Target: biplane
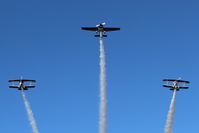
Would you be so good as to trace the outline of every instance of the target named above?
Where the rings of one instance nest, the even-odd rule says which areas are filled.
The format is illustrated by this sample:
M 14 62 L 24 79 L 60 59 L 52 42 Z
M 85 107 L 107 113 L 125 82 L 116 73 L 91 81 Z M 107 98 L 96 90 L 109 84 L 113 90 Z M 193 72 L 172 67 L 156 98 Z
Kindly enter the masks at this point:
M 17 79 L 15 80 L 11 80 L 7 81 L 12 83 L 13 84 L 8 87 L 11 88 L 15 88 L 19 90 L 28 90 L 30 88 L 34 88 L 35 86 L 35 84 L 36 80 L 22 79 Z
M 175 90 L 179 91 L 181 89 L 188 89 L 189 88 L 188 84 L 191 83 L 189 81 L 177 79 L 178 80 L 174 79 L 164 79 L 163 82 L 164 82 L 163 87 L 170 88 L 170 90 Z

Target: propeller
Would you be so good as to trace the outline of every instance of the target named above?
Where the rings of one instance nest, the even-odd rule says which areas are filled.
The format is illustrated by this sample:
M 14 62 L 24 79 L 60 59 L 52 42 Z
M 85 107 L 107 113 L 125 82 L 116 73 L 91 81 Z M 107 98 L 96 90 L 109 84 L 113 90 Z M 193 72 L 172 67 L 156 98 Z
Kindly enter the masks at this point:
M 100 24 L 104 25 L 107 23 L 104 22 Z
M 104 21 L 103 23 L 97 24 L 96 27 L 99 27 L 101 25 L 105 25 L 106 23 Z

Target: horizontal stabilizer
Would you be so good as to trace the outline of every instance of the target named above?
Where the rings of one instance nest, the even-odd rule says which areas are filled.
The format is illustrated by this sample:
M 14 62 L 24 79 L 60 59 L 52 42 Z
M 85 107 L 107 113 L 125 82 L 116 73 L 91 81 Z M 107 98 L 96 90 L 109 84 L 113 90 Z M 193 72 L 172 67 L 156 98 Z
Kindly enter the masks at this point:
M 173 91 L 174 89 L 174 88 L 169 89 Z M 179 91 L 179 89 L 177 89 L 175 90 Z
M 95 35 L 95 37 L 100 37 L 100 35 Z M 107 35 L 103 35 L 103 37 L 107 37 Z
M 23 90 L 28 90 L 28 88 L 23 88 Z M 20 90 L 22 90 L 22 88 L 17 89 Z

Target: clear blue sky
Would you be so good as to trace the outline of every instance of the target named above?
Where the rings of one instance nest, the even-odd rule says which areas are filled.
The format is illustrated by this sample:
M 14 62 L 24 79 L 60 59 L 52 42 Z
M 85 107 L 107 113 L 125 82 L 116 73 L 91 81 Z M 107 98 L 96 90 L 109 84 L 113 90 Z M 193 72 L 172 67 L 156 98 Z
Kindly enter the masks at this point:
M 121 31 L 108 34 L 108 38 L 104 40 L 105 44 L 107 75 L 108 119 L 108 133 L 163 133 L 164 126 L 172 94 L 172 92 L 162 87 L 162 78 L 176 78 L 181 77 L 191 82 L 189 90 L 178 91 L 177 96 L 174 125 L 173 133 L 198 133 L 199 113 L 199 84 L 198 80 L 199 74 L 199 3 L 197 0 L 138 0 L 100 0 L 33 0 L 29 1 L 25 0 L 1 0 L 0 5 L 0 59 L 1 63 L 0 76 L 0 133 L 30 133 L 31 131 L 20 92 L 16 90 L 8 89 L 8 80 L 18 78 L 22 75 L 25 78 L 29 78 L 37 80 L 37 87 L 26 92 L 39 128 L 41 133 L 98 133 L 99 87 L 99 39 L 93 37 L 94 33 L 79 30 L 81 26 L 94 26 L 101 22 L 106 22 L 108 26 L 117 26 L 121 27 Z

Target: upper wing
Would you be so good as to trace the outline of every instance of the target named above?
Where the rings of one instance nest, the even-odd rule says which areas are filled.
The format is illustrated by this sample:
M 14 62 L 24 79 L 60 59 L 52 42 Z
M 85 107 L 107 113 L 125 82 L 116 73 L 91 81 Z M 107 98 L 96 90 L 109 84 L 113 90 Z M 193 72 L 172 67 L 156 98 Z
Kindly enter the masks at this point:
M 36 80 L 23 79 L 18 79 L 16 80 L 10 80 L 7 82 L 22 82 L 20 81 L 25 82 L 36 82 Z
M 177 82 L 187 83 L 191 83 L 189 81 L 183 80 L 177 80 Z
M 107 27 L 108 28 L 103 28 L 104 31 L 116 31 L 121 29 L 119 28 Z
M 7 82 L 20 82 L 22 80 L 10 80 Z
M 20 81 L 31 82 L 36 82 L 36 80 L 23 79 Z
M 189 81 L 183 80 L 170 79 L 165 79 L 162 81 L 173 81 L 185 83 L 191 83 Z
M 172 79 L 165 79 L 162 81 L 176 81 L 178 80 Z
M 94 31 L 98 31 L 98 28 L 96 27 L 83 27 L 80 29 L 85 30 Z

